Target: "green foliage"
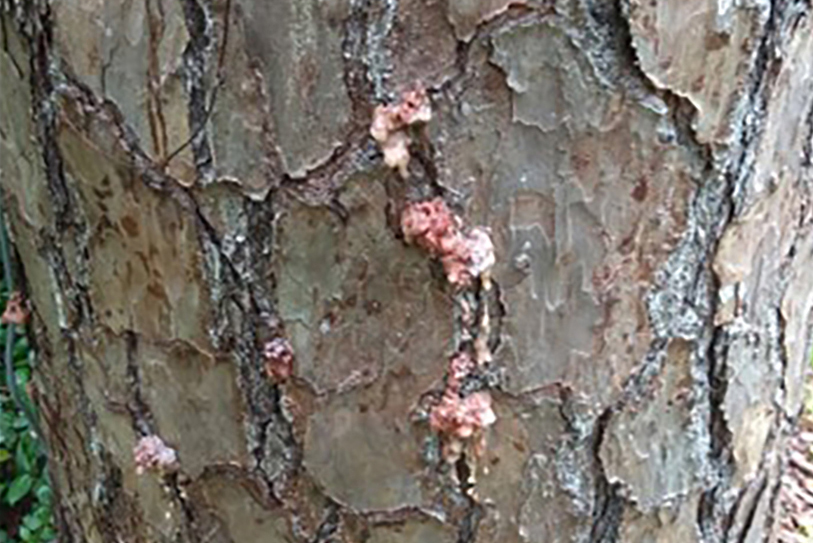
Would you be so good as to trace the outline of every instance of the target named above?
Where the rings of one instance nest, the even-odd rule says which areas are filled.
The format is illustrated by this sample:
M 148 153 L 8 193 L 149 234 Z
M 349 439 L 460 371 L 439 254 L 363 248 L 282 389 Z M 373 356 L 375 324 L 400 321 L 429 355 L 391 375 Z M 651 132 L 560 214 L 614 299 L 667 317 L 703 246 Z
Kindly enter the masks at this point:
M 43 543 L 57 540 L 52 515 L 53 497 L 45 467 L 46 461 L 45 450 L 33 431 L 26 416 L 15 405 L 5 377 L 5 367 L 0 372 L 0 543 L 12 542 Z M 14 371 L 19 392 L 33 413 L 33 405 L 26 393 L 26 386 L 31 376 L 30 351 L 26 338 L 22 334 L 16 339 L 13 351 Z M 0 354 L 5 350 L 6 330 L 4 325 L 0 329 Z M 0 308 L 5 307 L 7 293 L 5 287 L 0 298 Z

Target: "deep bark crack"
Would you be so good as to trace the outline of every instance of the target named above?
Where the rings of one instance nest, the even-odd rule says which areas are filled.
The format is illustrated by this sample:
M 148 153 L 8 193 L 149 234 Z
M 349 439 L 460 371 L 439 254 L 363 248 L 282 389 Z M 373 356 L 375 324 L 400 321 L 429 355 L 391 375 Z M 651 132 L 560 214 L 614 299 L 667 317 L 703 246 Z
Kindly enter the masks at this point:
M 122 333 L 125 342 L 126 356 L 126 376 L 130 397 L 127 402 L 127 408 L 132 420 L 134 432 L 138 435 L 149 435 L 155 433 L 153 417 L 148 406 L 143 398 L 141 386 L 141 378 L 138 363 L 138 335 L 133 331 L 129 330 Z
M 203 5 L 196 0 L 183 0 L 183 9 L 186 20 L 187 30 L 190 38 L 183 55 L 184 61 L 184 75 L 189 102 L 188 112 L 189 118 L 190 139 L 198 175 L 203 182 L 213 181 L 215 177 L 212 154 L 206 126 L 213 103 L 207 107 L 206 79 L 209 74 L 209 61 L 213 41 L 212 34 L 212 20 Z M 168 158 L 172 158 L 179 151 L 175 150 Z M 216 80 L 214 89 L 219 84 Z

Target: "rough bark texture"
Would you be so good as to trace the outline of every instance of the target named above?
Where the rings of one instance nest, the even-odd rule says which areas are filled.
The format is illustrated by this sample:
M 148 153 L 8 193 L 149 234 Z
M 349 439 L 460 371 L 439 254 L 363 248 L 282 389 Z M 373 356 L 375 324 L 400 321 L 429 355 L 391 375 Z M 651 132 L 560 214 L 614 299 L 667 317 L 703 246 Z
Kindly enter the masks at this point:
M 503 543 L 520 542 L 761 542 L 771 537 L 782 443 L 797 412 L 811 335 L 813 244 L 810 183 L 813 118 L 813 13 L 807 0 L 291 0 L 69 0 L 6 2 L 2 11 L 0 119 L 2 191 L 33 313 L 39 394 L 64 541 Z M 465 336 L 461 302 L 492 313 L 493 369 L 473 386 L 490 389 L 497 415 L 483 457 L 446 465 L 426 420 L 425 400 L 441 391 L 449 357 Z M 397 216 L 407 201 L 441 196 L 471 224 L 490 226 L 498 256 L 494 290 L 453 293 L 437 264 L 401 240 Z M 418 80 L 428 88 L 435 118 L 414 146 L 408 181 L 384 167 L 368 131 L 373 108 Z M 132 449 L 140 436 L 156 433 L 179 453 L 179 473 L 136 475 Z M 284 332 L 296 355 L 293 378 L 277 385 L 263 372 L 263 345 Z

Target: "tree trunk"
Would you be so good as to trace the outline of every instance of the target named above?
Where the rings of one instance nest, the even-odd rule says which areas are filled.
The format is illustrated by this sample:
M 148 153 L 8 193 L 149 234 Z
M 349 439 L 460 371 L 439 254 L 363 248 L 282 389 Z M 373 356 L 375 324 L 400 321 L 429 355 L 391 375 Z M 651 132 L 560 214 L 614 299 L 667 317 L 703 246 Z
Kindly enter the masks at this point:
M 799 411 L 811 336 L 813 245 L 810 183 L 813 122 L 813 13 L 807 0 L 321 0 L 127 0 L 85 1 L 5 0 L 2 11 L 0 126 L 3 201 L 32 312 L 30 332 L 37 356 L 36 381 L 63 541 L 508 543 L 515 542 L 758 542 L 770 540 L 776 521 L 782 444 Z M 484 275 L 455 286 L 442 262 L 404 237 L 400 216 L 411 204 L 440 197 L 460 220 L 449 228 L 487 227 L 497 251 L 490 286 Z M 427 89 L 433 116 L 425 127 L 410 128 L 408 176 L 387 167 L 370 129 L 375 107 L 420 84 Z M 448 434 L 433 419 L 453 380 L 448 360 L 464 352 L 479 359 L 453 397 L 490 399 L 497 420 Z M 157 436 L 178 458 L 139 475 L 133 449 L 144 436 Z M 294 352 L 292 375 L 285 368 L 288 343 Z

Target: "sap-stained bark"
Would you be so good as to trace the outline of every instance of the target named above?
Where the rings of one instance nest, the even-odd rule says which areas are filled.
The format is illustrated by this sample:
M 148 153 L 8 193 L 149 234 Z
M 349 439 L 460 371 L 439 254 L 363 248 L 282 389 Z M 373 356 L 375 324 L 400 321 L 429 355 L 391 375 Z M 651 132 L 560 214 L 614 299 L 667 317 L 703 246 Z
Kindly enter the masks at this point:
M 481 461 L 484 471 L 478 478 L 478 494 L 489 507 L 479 529 L 477 540 L 483 542 L 538 542 L 563 543 L 584 538 L 589 534 L 593 495 L 592 450 L 589 441 L 584 441 L 584 436 L 574 435 L 562 417 L 560 399 L 549 394 L 537 393 L 517 399 L 501 396 L 496 399 L 497 422 L 489 434 L 487 452 Z
M 342 22 L 347 13 L 349 3 L 345 0 L 333 0 L 326 2 L 306 0 L 294 2 L 268 2 L 246 1 L 238 2 L 244 14 L 245 42 L 249 52 L 259 65 L 270 104 L 274 127 L 285 171 L 293 177 L 302 177 L 310 170 L 325 162 L 342 142 L 350 112 L 350 103 L 343 78 L 342 41 Z
M 627 510 L 621 523 L 619 535 L 619 539 L 625 543 L 696 543 L 701 541 L 697 523 L 697 514 L 699 498 L 697 494 L 689 499 L 677 500 L 672 504 L 655 513 L 644 515 L 632 510 Z
M 762 1 L 434 0 L 362 1 L 160 0 L 65 2 L 30 0 L 13 16 L 3 11 L 0 59 L 0 165 L 4 202 L 31 303 L 41 409 L 63 521 L 75 541 L 486 543 L 761 541 L 769 530 L 786 416 L 798 411 L 803 370 L 809 357 L 813 280 L 810 185 L 813 34 L 808 3 Z M 448 466 L 426 419 L 431 400 L 443 391 L 449 357 L 477 327 L 464 308 L 481 310 L 488 299 L 494 364 L 466 381 L 466 391 L 489 388 L 497 417 L 481 454 Z M 440 196 L 469 224 L 489 228 L 498 258 L 491 292 L 452 293 L 439 265 L 401 240 L 396 218 L 407 202 Z M 416 82 L 427 86 L 434 119 L 413 141 L 410 179 L 398 179 L 385 169 L 364 125 L 374 105 Z M 136 475 L 132 447 L 145 434 L 154 434 L 178 451 L 179 473 Z M 270 380 L 263 370 L 263 346 L 272 338 L 291 341 L 294 363 L 289 379 Z M 194 133 L 194 141 L 167 165 L 162 161 Z
M 225 10 L 231 4 L 221 1 L 219 10 L 221 26 L 220 39 L 228 38 L 224 45 L 224 54 L 228 61 L 222 68 L 222 79 L 210 119 L 212 151 L 215 171 L 218 177 L 242 185 L 247 192 L 256 198 L 263 198 L 280 173 L 281 166 L 271 133 L 271 110 L 270 95 L 260 71 L 256 69 L 253 52 L 246 42 L 246 30 L 251 24 L 244 11 L 232 8 L 232 12 L 227 14 Z M 229 20 L 229 29 L 225 28 L 225 21 Z
M 446 367 L 445 356 L 451 346 L 451 305 L 439 287 L 443 281 L 432 277 L 429 260 L 418 251 L 396 240 L 386 225 L 384 187 L 377 181 L 366 177 L 353 180 L 339 199 L 350 215 L 346 225 L 330 211 L 293 204 L 279 223 L 278 274 L 279 311 L 297 356 L 293 373 L 320 392 L 337 391 L 342 395 L 318 402 L 309 420 L 305 438 L 305 465 L 336 499 L 360 509 L 390 508 L 423 503 L 419 482 L 421 442 L 411 431 L 410 412 L 423 393 L 440 385 Z
M 590 59 L 555 21 L 510 27 L 496 35 L 492 60 L 506 72 L 506 80 L 513 93 L 513 119 L 497 147 L 492 173 L 474 188 L 474 207 L 489 219 L 500 256 L 496 277 L 504 289 L 509 311 L 504 328 L 506 343 L 505 362 L 511 391 L 528 390 L 557 379 L 568 380 L 600 403 L 610 399 L 645 352 L 650 334 L 642 300 L 657 269 L 684 223 L 683 215 L 695 170 L 691 157 L 667 136 L 674 129 L 656 97 L 643 104 L 600 82 Z M 489 133 L 476 126 L 477 114 L 450 119 L 448 130 L 463 137 L 469 130 L 488 139 Z M 458 143 L 449 150 L 471 157 L 481 142 Z M 494 88 L 485 76 L 477 83 Z
M 368 176 L 352 180 L 339 200 L 350 215 L 346 225 L 338 215 L 324 208 L 315 209 L 293 203 L 279 222 L 277 271 L 279 311 L 288 331 L 296 356 L 295 375 L 307 380 L 317 391 L 353 388 L 393 373 L 405 372 L 416 379 L 415 399 L 444 372 L 446 354 L 451 347 L 452 325 L 451 303 L 439 287 L 442 283 L 432 277 L 429 260 L 419 251 L 396 240 L 387 226 L 385 212 L 387 199 L 381 182 Z
M 216 359 L 203 353 L 188 345 L 177 343 L 166 347 L 144 345 L 141 352 L 136 353 L 139 359 L 144 401 L 151 406 L 156 425 L 161 430 L 161 437 L 177 450 L 186 473 L 196 477 L 207 465 L 222 463 L 245 464 L 246 454 L 244 442 L 243 413 L 244 409 L 236 385 L 235 367 L 233 361 L 226 357 Z M 182 388 L 185 392 L 184 397 L 173 402 L 161 401 Z
M 76 112 L 61 119 L 57 142 L 65 162 L 65 173 L 79 197 L 80 213 L 87 219 L 88 247 L 92 261 L 89 272 L 89 294 L 99 322 L 118 332 L 131 330 L 152 340 L 182 339 L 206 350 L 209 343 L 207 328 L 208 289 L 203 280 L 203 266 L 194 219 L 173 200 L 158 194 L 148 187 L 115 147 L 115 136 L 110 126 Z
M 304 464 L 331 497 L 358 510 L 393 509 L 404 507 L 425 505 L 429 502 L 421 486 L 422 457 L 422 444 L 420 436 L 414 430 L 410 421 L 410 395 L 414 398 L 417 391 L 413 380 L 400 381 L 403 377 L 390 374 L 385 385 L 342 395 L 332 401 L 319 403 L 316 412 L 309 418 L 304 439 Z
M 737 3 L 714 0 L 632 0 L 628 8 L 632 43 L 636 50 L 640 66 L 654 84 L 688 98 L 697 109 L 696 129 L 698 140 L 705 143 L 723 141 L 732 135 L 731 112 L 738 113 L 738 101 L 743 98 L 752 66 L 752 54 L 759 44 L 768 18 L 769 2 L 762 0 L 752 0 Z
M 191 486 L 189 493 L 200 505 L 200 515 L 209 541 L 213 543 L 229 543 L 262 541 L 270 543 L 287 543 L 291 541 L 283 512 L 263 501 L 261 489 L 254 482 L 231 470 L 224 470 L 206 474 Z
M 137 542 L 140 535 L 147 541 L 164 541 L 181 531 L 184 520 L 183 515 L 185 514 L 178 503 L 172 499 L 164 482 L 156 478 L 139 476 L 130 471 L 124 475 L 124 489 L 127 494 L 138 500 L 138 505 L 142 511 L 143 523 L 140 527 L 145 535 L 131 533 L 132 540 Z
M 188 140 L 189 135 L 185 92 L 181 75 L 183 56 L 189 38 L 183 16 L 182 3 L 172 0 L 140 0 L 136 1 L 114 0 L 115 1 L 57 2 L 54 6 L 57 54 L 64 59 L 68 71 L 93 91 L 114 101 L 138 136 L 144 149 L 160 160 Z M 195 175 L 188 152 L 173 164 L 173 173 L 186 182 L 191 182 Z
M 457 43 L 445 17 L 446 0 L 398 0 L 397 5 L 397 17 L 399 22 L 387 36 L 387 42 L 392 55 L 392 73 L 388 78 L 388 85 L 396 90 L 409 87 L 418 81 L 427 87 L 439 86 L 455 73 L 456 65 L 456 49 Z

